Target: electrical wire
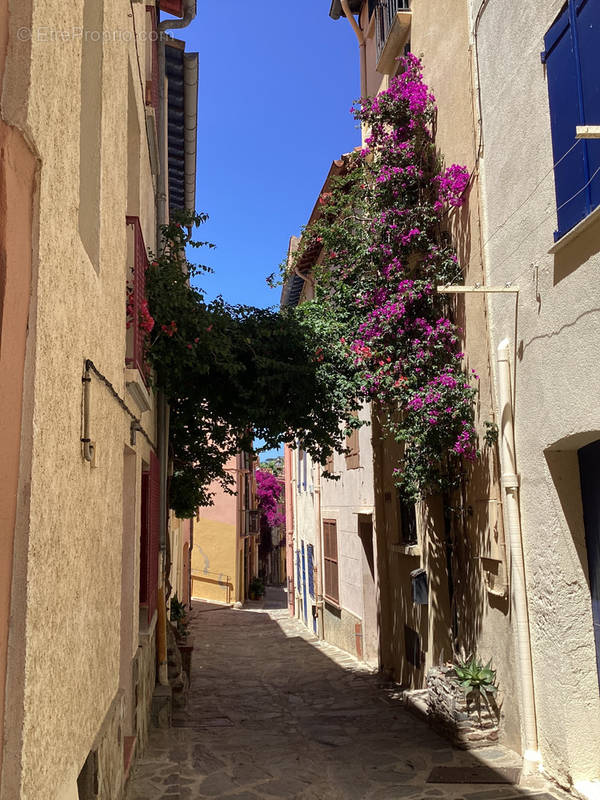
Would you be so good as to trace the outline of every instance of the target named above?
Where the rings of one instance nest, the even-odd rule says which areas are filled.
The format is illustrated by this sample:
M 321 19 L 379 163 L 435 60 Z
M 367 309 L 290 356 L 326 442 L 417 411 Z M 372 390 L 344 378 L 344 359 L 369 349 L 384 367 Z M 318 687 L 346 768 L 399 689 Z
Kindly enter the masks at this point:
M 539 188 L 546 179 L 555 169 L 574 149 L 582 140 L 578 139 L 574 143 L 569 149 L 542 177 L 530 193 L 517 208 L 513 210 L 505 220 L 495 230 L 486 240 L 483 244 L 483 249 L 520 209 L 521 210 L 524 206 L 535 194 Z M 570 198 L 569 202 L 574 198 Z
M 520 250 L 522 244 L 551 217 L 567 205 L 580 194 L 589 186 L 600 171 L 600 167 L 598 167 L 587 182 L 575 193 L 556 208 L 556 213 L 553 209 L 539 220 L 519 241 L 516 247 L 507 255 L 502 257 L 506 261 Z M 515 277 L 505 282 L 507 287 L 513 285 L 531 268 L 531 264 Z M 463 276 L 463 269 L 459 268 L 457 272 L 445 285 L 451 285 L 454 281 Z M 509 216 L 505 221 L 483 244 L 484 249 L 498 230 L 506 225 L 510 218 Z M 512 217 L 523 206 L 536 191 L 540 184 L 539 184 L 526 199 L 511 215 Z M 574 149 L 575 145 L 573 145 L 554 166 L 556 166 Z

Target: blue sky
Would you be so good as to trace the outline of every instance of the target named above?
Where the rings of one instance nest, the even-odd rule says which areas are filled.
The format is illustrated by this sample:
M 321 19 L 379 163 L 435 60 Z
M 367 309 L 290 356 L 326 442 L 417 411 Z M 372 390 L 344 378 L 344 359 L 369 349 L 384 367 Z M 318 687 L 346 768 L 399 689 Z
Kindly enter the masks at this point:
M 213 2 L 198 0 L 197 18 L 187 30 L 172 32 L 187 42 L 187 51 L 199 51 L 199 103 L 198 120 L 197 209 L 211 215 L 200 236 L 215 243 L 217 249 L 199 253 L 199 259 L 215 269 L 215 274 L 199 279 L 209 299 L 221 293 L 228 302 L 263 306 L 278 305 L 280 288 L 269 289 L 265 281 L 285 257 L 290 235 L 298 233 L 309 216 L 332 161 L 360 143 L 360 133 L 348 109 L 359 94 L 359 58 L 356 38 L 345 18 L 334 22 L 329 16 L 330 0 L 299 2 L 268 0 L 250 4 L 237 0 Z
M 333 159 L 360 143 L 360 134 L 348 109 L 359 92 L 358 49 L 355 36 L 344 18 L 334 22 L 328 15 L 331 0 L 312 0 L 296 3 L 283 0 L 265 0 L 250 4 L 241 0 L 199 1 L 197 18 L 184 33 L 188 50 L 198 50 L 200 63 L 198 124 L 197 207 L 212 217 L 202 230 L 202 237 L 217 244 L 216 250 L 201 255 L 217 273 L 200 280 L 209 298 L 220 293 L 230 302 L 266 306 L 278 303 L 280 289 L 268 289 L 264 279 L 277 268 L 285 256 L 290 235 L 298 233 L 308 217 Z

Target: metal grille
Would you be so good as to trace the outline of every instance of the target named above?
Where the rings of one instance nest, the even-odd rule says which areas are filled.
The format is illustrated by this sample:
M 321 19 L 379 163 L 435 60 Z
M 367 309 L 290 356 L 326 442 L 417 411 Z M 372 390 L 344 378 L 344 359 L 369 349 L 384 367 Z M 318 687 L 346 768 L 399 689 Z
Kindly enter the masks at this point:
M 410 11 L 410 0 L 379 0 L 376 10 L 376 36 L 377 58 L 379 60 L 398 11 Z
M 146 376 L 146 368 L 144 356 L 146 334 L 140 324 L 140 312 L 142 304 L 145 299 L 145 274 L 148 267 L 148 260 L 139 218 L 127 216 L 126 220 L 127 226 L 132 229 L 133 237 L 133 247 L 128 249 L 128 271 L 130 275 L 128 283 L 128 290 L 132 291 L 132 312 L 131 317 L 128 321 L 129 328 L 127 340 L 127 354 L 126 361 L 127 365 L 138 369 L 144 380 Z

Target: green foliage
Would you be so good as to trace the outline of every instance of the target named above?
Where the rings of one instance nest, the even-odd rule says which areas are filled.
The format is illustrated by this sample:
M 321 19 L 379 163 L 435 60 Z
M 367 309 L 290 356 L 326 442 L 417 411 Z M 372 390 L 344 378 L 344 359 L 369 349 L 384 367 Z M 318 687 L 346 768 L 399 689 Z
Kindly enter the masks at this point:
M 249 589 L 249 593 L 256 596 L 258 598 L 262 597 L 265 593 L 265 587 L 264 583 L 262 579 L 258 577 L 253 577 L 250 582 Z
M 176 593 L 171 599 L 170 604 L 170 620 L 176 624 L 177 636 L 181 639 L 185 639 L 189 635 L 187 619 L 187 615 L 188 611 L 186 606 L 178 600 Z
M 496 678 L 496 671 L 491 668 L 491 660 L 485 667 L 482 661 L 478 659 L 473 655 L 470 659 L 460 660 L 453 667 L 459 684 L 466 696 L 475 695 L 476 699 L 483 697 L 487 701 L 497 693 Z
M 171 620 L 176 622 L 183 619 L 187 616 L 187 609 L 185 605 L 178 600 L 177 594 L 174 594 L 170 602 L 170 612 Z
M 339 375 L 318 360 L 318 348 L 324 339 L 297 309 L 278 310 L 229 305 L 221 298 L 207 302 L 202 291 L 193 284 L 196 277 L 208 268 L 195 266 L 186 260 L 186 247 L 207 246 L 192 239 L 191 230 L 205 221 L 206 215 L 188 214 L 177 217 L 162 230 L 162 250 L 154 257 L 146 274 L 146 292 L 154 324 L 146 353 L 153 371 L 155 387 L 164 393 L 170 406 L 170 445 L 174 468 L 169 489 L 170 505 L 180 518 L 192 517 L 199 506 L 209 505 L 214 492 L 210 484 L 215 481 L 227 491 L 232 491 L 233 480 L 225 468 L 228 460 L 241 450 L 251 451 L 255 436 L 265 440 L 264 450 L 276 448 L 283 442 L 293 444 L 301 437 L 305 449 L 322 464 L 332 449 L 343 450 L 343 434 L 339 428 L 339 419 L 349 418 L 358 404 L 353 398 L 356 392 L 348 388 L 353 377 L 346 361 L 339 356 Z
M 483 437 L 484 442 L 487 447 L 492 447 L 496 445 L 498 441 L 499 432 L 498 425 L 494 422 L 488 421 L 484 421 L 485 431 Z

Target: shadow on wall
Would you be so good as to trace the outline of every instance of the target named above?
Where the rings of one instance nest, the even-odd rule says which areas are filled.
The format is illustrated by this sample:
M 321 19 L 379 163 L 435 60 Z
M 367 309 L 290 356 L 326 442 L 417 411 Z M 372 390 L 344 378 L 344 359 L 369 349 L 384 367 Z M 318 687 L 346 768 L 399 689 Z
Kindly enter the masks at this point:
M 591 258 L 600 252 L 600 216 L 588 228 L 578 234 L 576 240 L 563 248 L 554 255 L 554 280 L 553 285 L 555 286 L 570 275 Z
M 546 449 L 544 454 L 562 511 L 572 537 L 575 549 L 580 562 L 582 573 L 589 584 L 588 556 L 585 538 L 585 534 L 578 454 L 579 449 L 595 441 L 600 440 L 600 430 L 584 433 L 561 440 Z

